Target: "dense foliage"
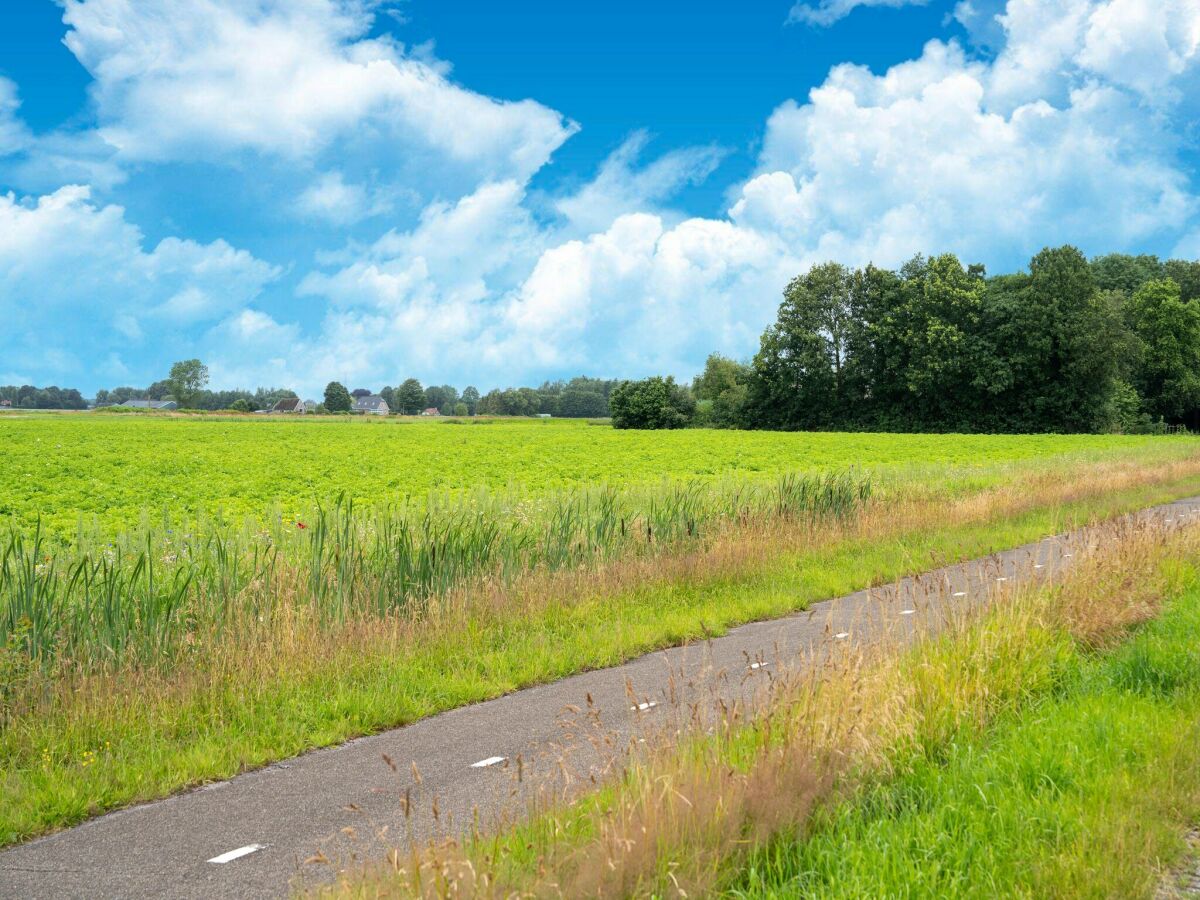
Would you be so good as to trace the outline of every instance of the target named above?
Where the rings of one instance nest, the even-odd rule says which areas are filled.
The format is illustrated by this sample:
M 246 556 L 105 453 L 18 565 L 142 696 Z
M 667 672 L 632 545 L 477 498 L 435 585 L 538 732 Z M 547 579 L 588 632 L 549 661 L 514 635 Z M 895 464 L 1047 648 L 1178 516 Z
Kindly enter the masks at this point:
M 476 386 L 468 386 L 461 393 L 452 385 L 422 387 L 418 379 L 407 379 L 398 387 L 385 386 L 380 392 L 392 411 L 407 415 L 416 415 L 428 409 L 437 409 L 442 415 L 533 416 L 545 415 L 566 418 L 603 418 L 609 415 L 608 396 L 619 382 L 581 376 L 568 381 L 547 381 L 538 388 L 527 387 L 494 389 L 481 396 Z
M 613 391 L 610 401 L 613 426 L 617 428 L 660 429 L 684 428 L 690 424 L 695 414 L 696 408 L 695 400 L 686 388 L 676 384 L 673 378 L 652 377 L 639 381 L 627 381 L 622 383 Z
M 521 416 L 546 415 L 565 418 L 602 418 L 610 415 L 609 399 L 620 381 L 591 378 L 580 376 L 567 381 L 547 381 L 537 388 L 526 387 L 491 390 L 479 400 L 478 412 L 487 415 L 516 415 Z
M 332 413 L 349 411 L 352 404 L 352 398 L 345 386 L 338 382 L 330 382 L 326 387 L 324 393 L 324 405 L 326 410 Z
M 0 403 L 14 408 L 33 409 L 72 409 L 77 410 L 87 408 L 87 403 L 78 390 L 71 388 L 62 389 L 56 386 L 40 388 L 30 385 L 6 385 L 0 387 Z
M 915 258 L 896 271 L 869 266 L 856 271 L 832 262 L 815 266 L 788 285 L 775 323 L 768 328 L 750 366 L 713 356 L 694 386 L 702 424 L 780 429 L 993 432 L 1079 432 L 1143 430 L 1160 423 L 1200 426 L 1200 304 L 1200 262 L 1111 255 L 1088 262 L 1073 246 L 1044 250 L 1032 259 L 1027 272 L 988 278 L 981 266 L 963 266 L 953 254 Z
M 254 411 L 272 408 L 280 399 L 298 397 L 295 392 L 288 389 L 272 387 L 260 387 L 253 392 L 241 389 L 215 391 L 202 388 L 189 389 L 184 385 L 185 397 L 180 406 L 207 411 L 217 411 L 231 409 L 237 411 Z M 98 391 L 95 400 L 98 407 L 118 406 L 128 400 L 135 399 L 163 400 L 174 399 L 180 403 L 170 378 L 153 383 L 145 388 L 126 386 Z

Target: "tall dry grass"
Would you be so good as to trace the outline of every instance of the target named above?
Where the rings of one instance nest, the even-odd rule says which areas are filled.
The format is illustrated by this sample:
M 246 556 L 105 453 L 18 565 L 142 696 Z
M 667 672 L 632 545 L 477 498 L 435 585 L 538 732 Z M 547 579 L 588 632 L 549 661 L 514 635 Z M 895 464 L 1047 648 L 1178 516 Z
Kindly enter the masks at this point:
M 748 853 L 780 834 L 803 834 L 814 810 L 919 754 L 936 753 L 958 734 L 976 734 L 1000 717 L 1053 688 L 1074 648 L 1107 647 L 1158 612 L 1163 600 L 1179 590 L 1186 562 L 1200 556 L 1200 529 L 1164 527 L 1161 522 L 1126 519 L 1097 528 L 1073 546 L 1075 563 L 1056 586 L 1011 589 L 989 606 L 957 609 L 940 603 L 926 636 L 914 646 L 905 633 L 886 634 L 869 646 L 833 645 L 821 665 L 779 674 L 757 715 L 733 706 L 706 733 L 663 742 L 631 760 L 615 786 L 593 803 L 555 808 L 496 837 L 399 850 L 384 863 L 346 874 L 324 893 L 358 896 L 699 896 L 711 891 Z M 974 497 L 949 515 L 966 517 L 1025 502 L 1021 492 L 998 491 L 987 502 Z M 1066 496 L 1080 496 L 1087 479 L 1072 485 L 1045 486 Z M 1138 482 L 1144 473 L 1096 473 Z

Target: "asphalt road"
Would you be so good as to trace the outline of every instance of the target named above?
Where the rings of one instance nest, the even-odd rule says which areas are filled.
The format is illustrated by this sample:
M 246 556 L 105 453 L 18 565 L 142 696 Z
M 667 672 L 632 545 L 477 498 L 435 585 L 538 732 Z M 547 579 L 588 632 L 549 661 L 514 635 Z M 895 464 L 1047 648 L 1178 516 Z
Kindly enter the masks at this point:
M 526 811 L 533 795 L 610 766 L 645 734 L 688 725 L 701 705 L 747 699 L 780 668 L 809 664 L 836 642 L 867 645 L 889 635 L 937 627 L 956 609 L 986 602 L 1002 589 L 1055 576 L 1097 535 L 1084 529 L 820 604 L 788 618 L 745 625 L 707 642 L 651 654 L 613 668 L 589 672 L 425 719 L 411 725 L 302 756 L 174 797 L 105 815 L 80 826 L 0 852 L 0 898 L 123 898 L 268 897 L 286 895 L 297 878 L 319 879 L 332 871 L 320 858 L 336 861 L 379 854 L 387 846 L 493 824 Z M 1200 497 L 1145 510 L 1138 515 L 1176 525 L 1200 516 Z

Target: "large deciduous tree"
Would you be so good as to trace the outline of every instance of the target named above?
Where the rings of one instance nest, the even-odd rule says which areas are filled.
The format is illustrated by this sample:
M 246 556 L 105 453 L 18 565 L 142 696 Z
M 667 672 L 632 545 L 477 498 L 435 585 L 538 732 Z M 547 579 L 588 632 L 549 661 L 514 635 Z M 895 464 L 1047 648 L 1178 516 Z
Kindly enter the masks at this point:
M 349 411 L 352 404 L 349 391 L 340 382 L 330 382 L 324 390 L 324 405 L 327 411 L 332 413 Z
M 418 415 L 426 406 L 426 399 L 425 392 L 420 382 L 414 378 L 408 378 L 395 391 L 395 398 L 398 411 L 406 415 Z
M 1139 343 L 1139 357 L 1133 381 L 1151 415 L 1171 422 L 1197 424 L 1197 410 L 1200 405 L 1200 306 L 1182 301 L 1180 287 L 1173 279 L 1146 282 L 1125 305 L 1126 320 Z
M 812 267 L 809 272 L 792 280 L 785 290 L 776 323 L 767 329 L 753 364 L 755 376 L 752 386 L 751 406 L 760 423 L 769 426 L 792 428 L 825 428 L 834 423 L 842 406 L 851 323 L 851 273 L 842 265 L 832 262 Z
M 209 369 L 198 359 L 190 359 L 177 362 L 172 365 L 167 382 L 168 390 L 180 407 L 191 407 L 197 394 L 205 388 L 209 379 Z

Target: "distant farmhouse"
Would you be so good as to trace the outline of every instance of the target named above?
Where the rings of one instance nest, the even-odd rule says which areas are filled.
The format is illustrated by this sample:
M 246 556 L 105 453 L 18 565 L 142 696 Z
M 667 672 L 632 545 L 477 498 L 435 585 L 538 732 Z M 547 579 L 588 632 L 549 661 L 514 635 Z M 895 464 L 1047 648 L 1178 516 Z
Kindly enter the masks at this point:
M 120 404 L 121 407 L 130 408 L 172 411 L 178 409 L 178 404 L 172 400 L 163 401 L 155 400 L 149 400 L 131 399 Z
M 305 414 L 311 411 L 306 402 L 296 398 L 284 398 L 277 401 L 271 411 L 274 414 Z
M 441 415 L 440 410 L 436 407 L 429 407 L 420 413 L 421 416 L 437 416 Z
M 356 399 L 351 409 L 352 413 L 385 416 L 389 414 L 389 406 L 382 396 L 373 394 L 366 396 L 360 397 Z
M 4 400 L 0 400 L 0 407 L 7 408 L 12 408 L 12 401 L 7 399 L 2 399 Z

